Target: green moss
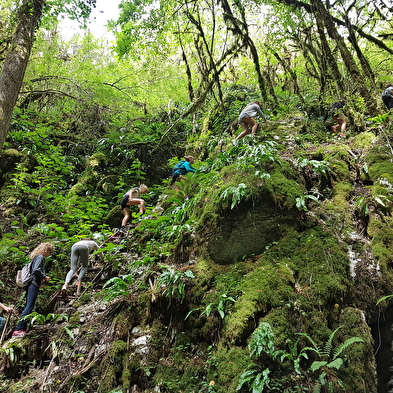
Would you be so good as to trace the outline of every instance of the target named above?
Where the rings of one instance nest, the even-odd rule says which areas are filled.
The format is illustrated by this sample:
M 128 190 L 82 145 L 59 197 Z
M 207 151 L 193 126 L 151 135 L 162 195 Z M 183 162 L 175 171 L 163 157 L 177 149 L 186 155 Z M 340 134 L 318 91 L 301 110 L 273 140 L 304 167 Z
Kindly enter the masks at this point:
M 379 261 L 380 265 L 385 266 L 393 261 L 391 250 L 382 243 L 381 242 L 377 242 L 372 245 L 372 251 L 375 258 Z
M 330 161 L 331 163 L 331 168 L 334 174 L 335 178 L 335 179 L 342 180 L 348 180 L 350 177 L 350 171 L 347 162 L 341 159 L 339 159 L 335 158 L 335 159 Z
M 261 322 L 265 322 L 269 324 L 272 328 L 274 333 L 274 338 L 275 348 L 286 349 L 287 341 L 290 337 L 291 339 L 294 334 L 293 329 L 290 324 L 290 318 L 288 317 L 288 313 L 289 309 L 288 304 L 284 304 L 284 307 L 276 308 L 272 309 L 268 314 L 261 319 L 257 325 Z M 298 337 L 293 337 L 295 342 Z
M 15 165 L 15 164 L 21 160 L 22 154 L 18 150 L 14 149 L 4 149 L 0 154 L 0 173 L 6 173 L 11 170 Z
M 348 164 L 352 159 L 348 151 L 348 147 L 345 145 L 341 145 L 339 144 L 335 145 L 329 144 L 328 146 L 320 145 L 317 149 L 311 156 L 312 159 L 323 160 L 329 163 L 332 172 L 332 176 L 328 173 L 330 179 L 338 180 L 342 180 L 349 179 L 350 173 Z
M 121 340 L 119 340 L 112 343 L 112 346 L 108 353 L 107 357 L 101 362 L 100 367 L 101 372 L 99 392 L 106 393 L 110 391 L 118 385 L 118 378 L 123 375 L 123 358 L 128 356 L 128 344 Z
M 370 329 L 365 320 L 365 316 L 361 310 L 351 307 L 344 308 L 340 315 L 340 326 L 343 326 L 337 333 L 337 338 L 340 343 L 353 337 L 359 337 L 364 340 L 364 343 L 356 343 L 347 347 L 344 351 L 343 354 L 347 360 L 340 371 L 341 376 L 349 391 L 357 392 L 364 391 L 377 391 L 375 384 L 375 380 L 372 376 L 376 374 L 375 365 L 373 360 L 374 342 Z M 352 378 L 355 374 L 356 378 Z
M 164 339 L 167 333 L 167 329 L 164 324 L 157 320 L 153 324 L 150 330 L 150 338 L 149 342 L 153 349 L 160 350 L 164 347 L 165 344 Z
M 179 335 L 174 346 L 171 347 L 171 352 L 167 358 L 161 358 L 154 376 L 154 383 L 163 387 L 165 391 L 191 393 L 201 391 L 202 382 L 206 373 L 206 359 L 197 354 L 191 357 L 189 356 L 191 348 L 188 338 L 184 335 Z
M 358 149 L 365 150 L 369 148 L 376 142 L 377 138 L 375 134 L 371 132 L 363 132 L 358 134 L 351 138 L 352 146 L 353 149 Z
M 227 270 L 226 266 L 215 264 L 212 260 L 200 258 L 196 263 L 194 272 L 197 278 L 194 281 L 194 286 L 204 287 L 211 284 L 214 279 L 217 275 L 221 274 Z
M 334 189 L 334 193 L 333 204 L 338 207 L 336 208 L 339 210 L 343 211 L 347 210 L 348 205 L 348 201 L 350 194 L 353 190 L 353 186 L 349 183 L 344 182 L 340 182 L 335 185 Z
M 209 363 L 210 365 L 208 376 L 208 380 L 214 382 L 214 385 L 219 393 L 230 392 L 236 392 L 237 387 L 240 375 L 253 363 L 249 356 L 249 352 L 247 349 L 238 347 L 234 347 L 230 348 L 222 348 L 217 350 L 213 355 Z
M 121 374 L 122 385 L 124 389 L 130 389 L 131 387 L 131 382 L 132 372 L 130 368 L 130 362 L 128 356 L 125 356 L 123 359 L 122 376 Z
M 299 184 L 299 179 L 294 180 L 288 179 L 285 175 L 279 168 L 273 170 L 270 174 L 270 178 L 266 180 L 262 187 L 262 190 L 269 193 L 274 201 L 279 207 L 283 208 L 292 209 L 296 203 L 296 199 L 304 194 L 305 190 L 303 186 Z
M 376 162 L 369 166 L 368 172 L 369 176 L 372 181 L 376 181 L 381 178 L 383 178 L 387 180 L 390 184 L 393 184 L 393 164 L 391 161 L 386 159 L 388 157 L 384 157 L 384 161 Z
M 136 317 L 132 315 L 131 316 L 129 310 L 122 310 L 121 312 L 117 314 L 113 322 L 117 325 L 116 326 L 117 337 L 125 340 L 128 336 L 130 329 L 131 326 L 133 326 L 132 321 L 131 323 L 130 318 Z
M 80 322 L 80 318 L 81 316 L 79 312 L 75 312 L 75 314 L 74 312 L 70 318 L 69 318 L 68 322 L 71 324 L 78 324 L 79 326 Z
M 388 270 L 391 268 L 393 260 L 391 250 L 393 246 L 393 231 L 392 220 L 390 217 L 386 217 L 384 221 L 381 221 L 379 216 L 371 215 L 367 229 L 369 235 L 372 239 L 372 250 L 374 257 L 379 263 L 384 274 L 388 274 Z
M 91 167 L 98 167 L 103 166 L 107 164 L 109 159 L 105 154 L 100 152 L 96 152 L 90 157 L 89 157 L 87 165 Z
M 267 312 L 270 308 L 279 306 L 293 294 L 293 289 L 294 279 L 290 270 L 285 264 L 279 263 L 272 263 L 261 260 L 260 263 L 262 265 L 257 267 L 245 277 L 244 282 L 240 285 L 239 289 L 243 294 L 237 301 L 233 308 L 232 314 L 228 316 L 225 327 L 225 336 L 232 341 L 239 339 L 244 334 L 245 330 L 249 327 L 249 323 L 256 313 L 263 311 Z
M 351 197 L 351 193 L 353 192 L 353 188 L 351 184 L 343 182 L 340 182 L 334 185 L 334 192 L 332 198 L 320 205 L 319 213 L 327 223 L 328 227 L 341 231 L 344 225 L 351 226 L 352 224 L 352 210 L 348 209 L 348 201 Z
M 336 303 L 338 298 L 340 298 L 348 283 L 349 267 L 348 257 L 345 251 L 341 249 L 335 237 L 321 228 L 317 227 L 302 233 L 300 241 L 300 246 L 295 252 L 292 259 L 296 268 L 297 281 L 300 287 L 304 288 L 311 301 L 315 304 L 321 304 L 333 302 Z

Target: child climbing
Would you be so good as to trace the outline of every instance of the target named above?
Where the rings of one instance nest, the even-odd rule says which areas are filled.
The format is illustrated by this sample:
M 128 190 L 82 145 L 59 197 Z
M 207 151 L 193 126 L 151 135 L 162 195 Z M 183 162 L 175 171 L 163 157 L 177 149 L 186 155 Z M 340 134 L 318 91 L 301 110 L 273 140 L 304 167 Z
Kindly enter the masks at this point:
M 30 271 L 32 275 L 32 279 L 29 284 L 27 284 L 25 288 L 26 292 L 26 304 L 15 329 L 12 335 L 14 337 L 24 337 L 27 331 L 28 322 L 23 317 L 32 313 L 38 294 L 40 286 L 50 280 L 50 277 L 45 275 L 45 259 L 51 255 L 55 247 L 50 242 L 46 242 L 39 245 L 31 252 L 30 257 L 32 259 Z
M 145 211 L 145 203 L 141 196 L 142 194 L 146 194 L 148 191 L 148 187 L 144 184 L 142 184 L 138 187 L 134 187 L 124 195 L 121 203 L 121 207 L 124 215 L 124 217 L 122 221 L 120 230 L 125 231 L 128 220 L 131 218 L 131 212 L 129 206 L 134 205 L 139 205 L 139 213 L 143 214 Z
M 324 123 L 328 126 L 329 124 L 333 133 L 337 133 L 337 129 L 340 128 L 340 136 L 344 136 L 347 124 L 347 120 L 345 115 L 343 109 L 346 103 L 346 100 L 339 100 L 331 105 L 329 109 L 326 113 L 324 119 Z M 329 116 L 331 119 L 328 121 Z
M 393 86 L 392 84 L 388 84 L 383 92 L 381 96 L 383 102 L 388 110 L 392 109 L 393 107 Z
M 254 101 L 246 106 L 242 111 L 239 116 L 238 122 L 243 130 L 232 142 L 234 143 L 245 136 L 250 133 L 251 133 L 254 137 L 258 128 L 258 124 L 254 118 L 258 113 L 262 117 L 265 122 L 266 118 L 264 114 L 261 109 L 261 105 L 259 101 Z
M 99 245 L 94 241 L 90 239 L 84 239 L 72 245 L 71 251 L 71 267 L 69 271 L 66 276 L 65 283 L 62 288 L 63 295 L 67 292 L 68 286 L 72 279 L 79 266 L 79 260 L 82 265 L 77 278 L 77 294 L 79 294 L 81 285 L 81 281 L 86 272 L 88 268 L 89 258 L 89 253 L 99 249 Z
M 185 156 L 184 159 L 174 166 L 172 172 L 172 179 L 170 185 L 172 186 L 176 181 L 180 181 L 181 179 L 185 179 L 185 175 L 189 172 L 195 172 L 196 170 L 192 165 L 194 162 L 194 157 L 192 156 Z

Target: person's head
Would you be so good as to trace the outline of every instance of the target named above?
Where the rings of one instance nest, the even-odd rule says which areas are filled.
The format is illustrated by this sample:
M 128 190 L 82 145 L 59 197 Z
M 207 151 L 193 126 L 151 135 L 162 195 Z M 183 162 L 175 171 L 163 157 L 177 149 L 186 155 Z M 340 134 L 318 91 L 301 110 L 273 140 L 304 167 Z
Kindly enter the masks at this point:
M 261 105 L 259 101 L 255 101 L 251 104 L 256 104 L 261 107 Z
M 393 87 L 393 84 L 390 83 L 386 85 L 385 89 L 387 89 Z
M 139 187 L 140 193 L 143 194 L 147 193 L 149 189 L 148 188 L 145 184 L 141 184 Z
M 54 245 L 48 242 L 45 242 L 40 244 L 30 253 L 30 257 L 33 258 L 39 255 L 46 257 L 50 256 L 54 250 Z
M 192 156 L 185 156 L 184 159 L 191 164 L 195 163 L 194 162 L 194 157 Z

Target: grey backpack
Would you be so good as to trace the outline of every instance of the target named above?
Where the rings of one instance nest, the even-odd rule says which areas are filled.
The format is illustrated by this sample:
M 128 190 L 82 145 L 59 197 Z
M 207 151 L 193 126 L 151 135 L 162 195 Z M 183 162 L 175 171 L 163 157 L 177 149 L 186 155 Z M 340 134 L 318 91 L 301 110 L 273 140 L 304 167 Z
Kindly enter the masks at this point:
M 17 271 L 16 280 L 16 282 L 17 286 L 22 287 L 22 288 L 27 286 L 32 280 L 34 276 L 34 275 L 31 270 L 32 270 L 32 267 L 34 259 L 25 265 L 24 265 L 22 269 Z

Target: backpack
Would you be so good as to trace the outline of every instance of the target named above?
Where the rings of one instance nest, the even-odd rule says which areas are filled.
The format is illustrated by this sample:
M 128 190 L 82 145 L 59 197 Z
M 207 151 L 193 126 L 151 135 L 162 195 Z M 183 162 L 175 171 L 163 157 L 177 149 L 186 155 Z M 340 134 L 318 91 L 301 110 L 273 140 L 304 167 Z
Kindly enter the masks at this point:
M 174 173 L 178 170 L 180 170 L 181 173 L 184 174 L 182 170 L 182 169 L 186 169 L 184 167 L 184 163 L 186 162 L 185 160 L 181 160 L 180 162 L 176 164 L 173 168 L 173 173 Z
M 27 286 L 32 280 L 34 276 L 34 275 L 31 270 L 34 259 L 22 267 L 22 270 L 18 270 L 17 273 L 16 278 L 16 282 L 17 286 L 22 287 L 22 288 Z

